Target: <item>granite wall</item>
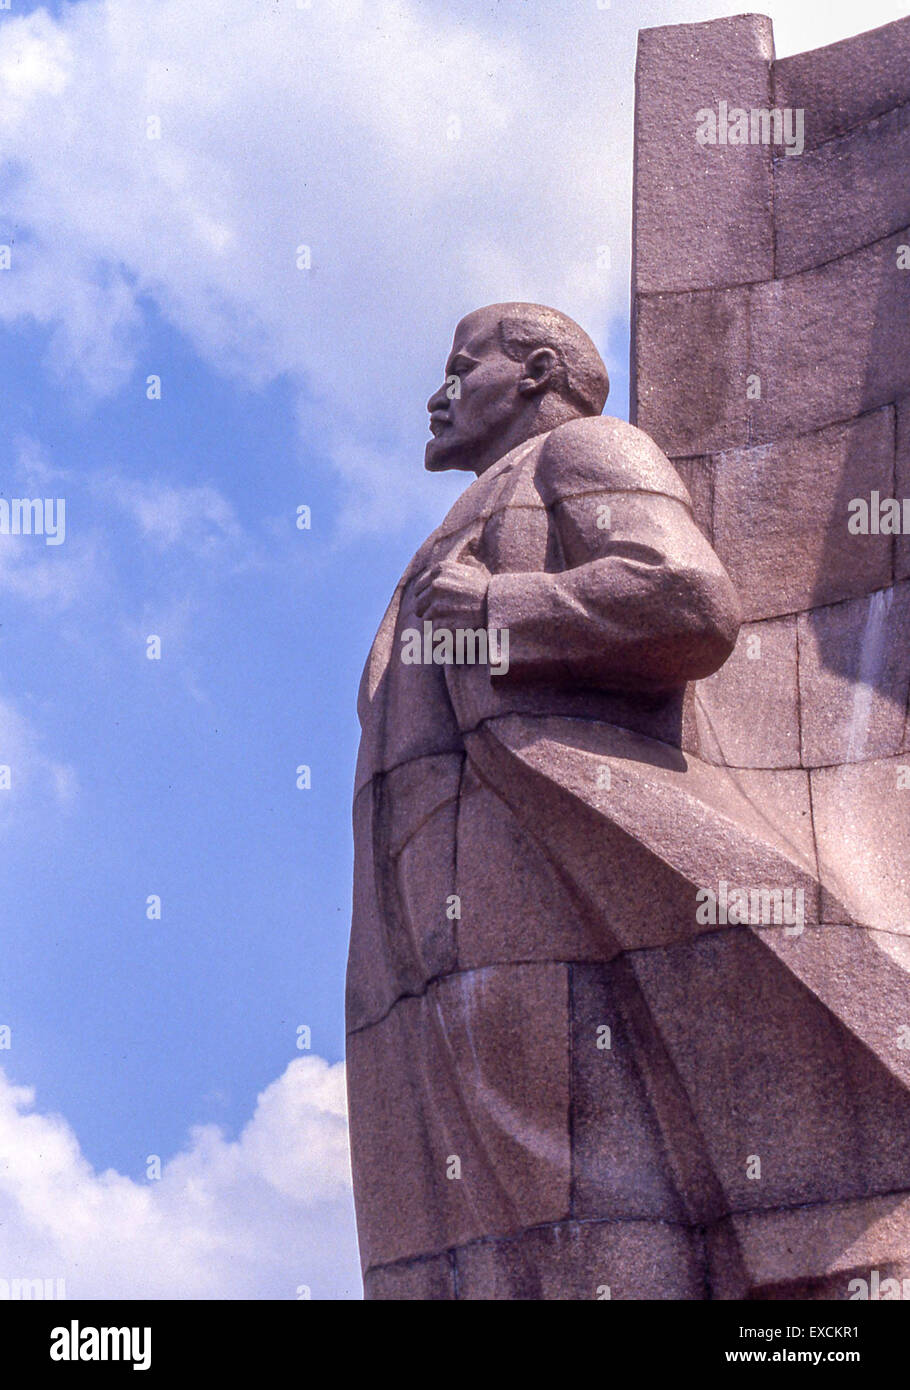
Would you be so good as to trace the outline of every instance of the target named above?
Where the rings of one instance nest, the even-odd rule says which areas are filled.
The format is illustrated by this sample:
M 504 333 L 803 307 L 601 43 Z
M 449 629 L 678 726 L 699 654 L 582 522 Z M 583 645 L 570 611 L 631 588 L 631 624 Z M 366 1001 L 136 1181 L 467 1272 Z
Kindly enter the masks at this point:
M 822 887 L 821 917 L 790 950 L 787 966 L 850 1027 L 888 1073 L 905 1078 L 910 1015 L 910 501 L 898 535 L 878 504 L 910 497 L 910 18 L 809 53 L 775 61 L 771 21 L 751 15 L 641 32 L 638 57 L 634 204 L 632 418 L 669 453 L 690 489 L 697 517 L 740 591 L 745 621 L 734 657 L 694 691 L 685 747 L 747 786 L 759 813 L 778 820 L 784 802 L 803 824 Z M 830 1214 L 799 1238 L 831 1285 L 800 1290 L 810 1265 L 778 1243 L 755 1253 L 751 1285 L 791 1286 L 801 1296 L 845 1297 L 847 1272 L 870 1262 L 907 1270 L 910 1226 L 906 1197 L 894 1193 L 885 1219 L 871 1196 L 840 1230 Z M 789 112 L 791 144 L 767 142 L 755 112 Z M 872 510 L 866 534 L 857 498 Z M 878 1185 L 867 1163 L 869 1194 Z
M 733 659 L 697 690 L 689 746 L 706 760 L 741 769 L 788 769 L 797 773 L 813 827 L 822 873 L 861 922 L 893 931 L 910 931 L 910 792 L 899 770 L 910 762 L 910 534 L 851 534 L 852 499 L 910 497 L 910 18 L 823 49 L 774 61 L 771 21 L 759 15 L 644 31 L 640 37 L 637 85 L 633 298 L 633 419 L 669 453 L 690 488 L 698 518 L 740 591 L 746 621 Z M 772 144 L 700 144 L 696 138 L 696 112 L 735 108 L 804 111 L 805 149 L 798 156 Z

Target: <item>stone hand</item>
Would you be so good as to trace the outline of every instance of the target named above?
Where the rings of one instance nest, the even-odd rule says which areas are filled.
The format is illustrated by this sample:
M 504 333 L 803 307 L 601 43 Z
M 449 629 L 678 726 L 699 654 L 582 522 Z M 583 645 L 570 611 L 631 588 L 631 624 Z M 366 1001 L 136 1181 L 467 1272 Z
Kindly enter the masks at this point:
M 431 567 L 422 574 L 415 585 L 415 603 L 417 616 L 437 621 L 447 620 L 453 626 L 478 628 L 486 625 L 486 598 L 489 576 L 486 570 L 475 564 L 465 564 L 453 561 L 445 561 Z

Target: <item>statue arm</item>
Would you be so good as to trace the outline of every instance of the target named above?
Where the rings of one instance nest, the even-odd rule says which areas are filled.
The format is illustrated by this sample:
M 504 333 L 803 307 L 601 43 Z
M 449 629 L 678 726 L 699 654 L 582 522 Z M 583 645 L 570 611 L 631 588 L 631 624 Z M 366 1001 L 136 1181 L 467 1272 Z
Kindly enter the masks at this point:
M 623 422 L 585 419 L 553 432 L 541 453 L 536 483 L 551 513 L 564 569 L 554 573 L 512 573 L 492 576 L 487 593 L 487 625 L 509 631 L 509 672 L 499 679 L 575 683 L 609 689 L 662 691 L 708 675 L 721 666 L 733 649 L 739 624 L 738 601 L 727 573 L 693 520 L 681 479 L 654 443 Z

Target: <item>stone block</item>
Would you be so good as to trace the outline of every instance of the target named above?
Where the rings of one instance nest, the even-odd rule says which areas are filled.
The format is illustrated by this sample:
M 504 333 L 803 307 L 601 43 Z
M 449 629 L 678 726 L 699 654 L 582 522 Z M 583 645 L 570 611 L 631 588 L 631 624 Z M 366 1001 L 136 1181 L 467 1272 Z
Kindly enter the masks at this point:
M 816 605 L 870 592 L 891 582 L 891 538 L 878 535 L 853 535 L 848 532 L 849 501 L 856 496 L 869 497 L 873 488 L 889 495 L 893 477 L 893 412 L 888 407 L 847 424 L 840 424 L 800 437 L 722 454 L 715 463 L 714 545 L 740 595 L 745 619 L 751 621 L 800 611 Z
M 798 157 L 784 157 L 774 160 L 774 198 L 776 237 L 776 274 L 782 277 L 815 266 L 884 238 L 910 224 L 910 106 L 904 106 Z
M 733 767 L 791 768 L 800 765 L 796 618 L 786 617 L 742 626 L 734 653 L 719 671 L 696 686 L 695 704 L 699 755 L 708 761 Z
M 353 814 L 355 844 L 352 927 L 348 956 L 346 986 L 346 1028 L 349 1033 L 383 1016 L 401 992 L 400 982 L 394 976 L 383 944 L 384 936 L 379 910 L 372 832 L 374 787 L 368 782 L 355 796 Z
M 894 107 L 910 102 L 910 18 L 905 18 L 827 46 L 777 60 L 773 66 L 774 100 L 777 107 L 803 108 L 806 112 L 807 147 L 815 146 L 879 116 Z
M 430 756 L 409 760 L 376 779 L 377 787 L 376 814 L 381 842 L 390 858 L 397 858 L 422 829 L 428 818 L 453 805 L 458 799 L 464 763 L 463 753 Z
M 572 969 L 572 1068 L 573 1216 L 585 1219 L 686 1221 L 689 1213 L 676 1190 L 673 1167 L 666 1153 L 677 1137 L 664 1131 L 649 1095 L 650 1076 L 642 1075 L 629 997 L 628 967 L 619 962 L 610 964 L 574 965 Z
M 895 497 L 901 501 L 903 514 L 905 498 L 910 506 L 910 396 L 905 396 L 897 404 L 896 456 L 895 473 Z M 910 578 L 910 529 L 903 531 L 896 539 L 895 548 L 895 577 L 899 579 Z
M 403 846 L 397 856 L 388 865 L 388 907 L 386 922 L 394 920 L 393 911 L 398 909 L 403 949 L 398 954 L 400 979 L 408 981 L 415 990 L 423 987 L 428 980 L 454 969 L 456 960 L 455 920 L 451 914 L 452 896 L 455 892 L 455 870 L 452 849 L 458 812 L 457 797 L 462 765 L 459 759 L 456 766 L 449 766 L 448 789 L 452 792 L 438 805 L 436 799 L 443 788 L 418 784 L 410 774 L 417 764 L 411 763 L 384 778 L 381 806 L 401 806 L 404 801 L 399 788 L 392 790 L 392 784 L 398 781 L 414 787 L 414 798 L 409 804 L 411 809 L 423 809 L 425 818 Z
M 455 872 L 452 851 L 463 757 L 447 755 L 413 760 L 375 778 L 355 798 L 355 897 L 347 982 L 347 1024 L 348 1032 L 382 1016 L 397 997 L 422 991 L 428 980 L 454 968 L 456 956 L 455 925 L 447 910 L 450 897 L 455 891 Z
M 454 1262 L 452 1255 L 447 1253 L 440 1256 L 376 1267 L 367 1271 L 364 1277 L 364 1297 L 370 1301 L 453 1301 L 455 1297 Z
M 431 984 L 421 997 L 402 999 L 382 1021 L 352 1035 L 348 1041 L 351 1144 L 363 1268 L 441 1252 L 487 1233 L 505 1233 L 568 1217 L 570 1200 L 568 979 L 566 966 L 524 964 L 460 973 Z
M 727 769 L 728 778 L 752 808 L 756 819 L 776 828 L 782 843 L 789 846 L 792 861 L 809 867 L 813 878 L 817 872 L 808 773 L 801 769 L 740 769 Z M 807 921 L 817 920 L 816 902 L 818 894 L 806 892 Z M 780 866 L 776 875 L 780 880 Z
M 762 280 L 773 275 L 773 240 L 770 148 L 766 146 L 701 145 L 696 138 L 696 113 L 705 107 L 717 112 L 719 99 L 726 99 L 731 107 L 770 107 L 771 21 L 756 14 L 702 23 L 641 30 L 636 75 L 636 160 L 633 208 L 636 248 L 634 291 L 643 292 L 700 288 Z
M 690 495 L 695 521 L 709 542 L 713 542 L 713 462 L 710 457 L 674 459 L 674 465 L 679 473 Z
M 459 968 L 468 969 L 509 960 L 552 960 L 601 959 L 604 947 L 601 925 L 582 912 L 552 860 L 516 819 L 509 807 L 477 778 L 469 766 L 464 779 L 458 819 L 456 891 L 460 900 L 460 918 L 456 923 Z
M 753 288 L 750 301 L 751 369 L 761 377 L 762 398 L 753 402 L 753 441 L 758 443 L 800 435 L 879 408 L 910 392 L 910 353 L 906 352 L 910 315 L 910 271 L 899 269 L 898 248 L 910 240 L 906 230 L 811 270 Z
M 786 945 L 773 952 L 749 927 L 714 933 L 685 946 L 636 953 L 630 960 L 650 1014 L 655 1020 L 666 1061 L 680 1079 L 691 1108 L 690 1126 L 722 1191 L 726 1210 L 766 1209 L 848 1198 L 910 1186 L 910 1092 L 790 968 Z M 776 929 L 781 943 L 800 941 Z
M 850 920 L 903 935 L 910 935 L 910 756 L 899 757 L 818 769 L 810 773 L 820 875 L 827 894 L 823 901 L 824 920 L 838 922 Z
M 493 1240 L 475 1243 L 455 1252 L 460 1300 L 552 1300 L 556 1301 L 662 1299 L 694 1300 L 706 1296 L 699 1237 L 685 1228 L 653 1222 L 611 1223 L 566 1223 L 526 1233 L 516 1240 Z
M 910 1199 L 900 1193 L 768 1213 L 739 1213 L 728 1219 L 725 1243 L 735 1242 L 740 1264 L 731 1280 L 722 1260 L 714 1260 L 715 1241 L 721 1236 L 721 1227 L 709 1233 L 712 1285 L 721 1299 L 792 1297 L 797 1299 L 850 1298 L 849 1282 L 856 1277 L 869 1279 L 873 1268 L 883 1277 L 908 1273 L 907 1249 L 910 1244 Z M 742 1284 L 735 1275 L 745 1272 Z
M 749 291 L 741 289 L 636 296 L 633 325 L 633 379 L 638 385 L 633 407 L 634 423 L 651 435 L 666 453 L 675 458 L 700 455 L 749 443 L 753 402 L 747 398 L 747 378 L 752 371 L 749 342 Z
M 755 934 L 864 1045 L 870 1054 L 906 1088 L 906 1098 L 893 1115 L 881 1118 L 875 1152 L 867 1156 L 866 1163 L 870 1181 L 884 1162 L 887 1166 L 905 1153 L 910 1136 L 907 1111 L 910 1102 L 910 1025 L 907 981 L 910 974 L 910 937 L 872 930 L 855 924 L 807 926 L 800 935 L 788 935 L 779 927 L 754 927 Z
M 868 597 L 816 609 L 799 617 L 799 672 L 803 762 L 808 768 L 886 757 L 898 753 L 903 745 L 910 684 L 910 584 L 904 583 L 878 591 Z

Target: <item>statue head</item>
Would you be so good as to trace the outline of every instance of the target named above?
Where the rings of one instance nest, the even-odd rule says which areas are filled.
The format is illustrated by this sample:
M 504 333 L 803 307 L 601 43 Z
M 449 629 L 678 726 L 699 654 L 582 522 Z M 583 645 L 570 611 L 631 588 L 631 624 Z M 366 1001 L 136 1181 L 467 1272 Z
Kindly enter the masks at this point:
M 425 465 L 429 471 L 464 470 L 479 474 L 520 443 L 577 416 L 601 414 L 610 387 L 605 366 L 591 339 L 572 319 L 554 309 L 530 303 L 495 304 L 470 313 L 458 324 L 445 370 L 445 381 L 428 401 L 432 438 L 426 446 Z

